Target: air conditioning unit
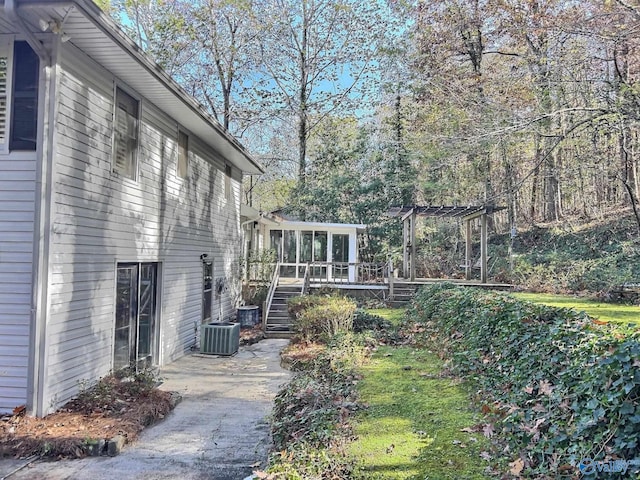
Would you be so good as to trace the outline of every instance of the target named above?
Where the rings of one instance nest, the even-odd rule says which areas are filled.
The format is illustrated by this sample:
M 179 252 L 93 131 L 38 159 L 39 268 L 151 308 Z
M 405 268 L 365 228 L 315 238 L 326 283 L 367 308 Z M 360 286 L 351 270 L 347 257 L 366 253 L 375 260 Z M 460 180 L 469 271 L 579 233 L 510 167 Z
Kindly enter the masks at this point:
M 240 334 L 240 323 L 211 323 L 203 325 L 201 331 L 200 353 L 206 354 L 225 355 L 233 355 L 238 351 Z

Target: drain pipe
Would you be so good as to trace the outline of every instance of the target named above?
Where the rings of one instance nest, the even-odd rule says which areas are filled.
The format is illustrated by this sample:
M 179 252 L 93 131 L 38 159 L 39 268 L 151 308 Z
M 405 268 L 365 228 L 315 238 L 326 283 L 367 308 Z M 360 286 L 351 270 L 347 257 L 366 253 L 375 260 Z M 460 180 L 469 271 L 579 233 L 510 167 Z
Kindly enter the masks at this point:
M 20 31 L 25 37 L 27 42 L 45 65 L 50 66 L 51 62 L 51 57 L 49 53 L 42 43 L 41 43 L 29 29 L 24 21 L 18 12 L 16 2 L 18 0 L 4 0 L 4 8 L 8 18 L 15 23 Z

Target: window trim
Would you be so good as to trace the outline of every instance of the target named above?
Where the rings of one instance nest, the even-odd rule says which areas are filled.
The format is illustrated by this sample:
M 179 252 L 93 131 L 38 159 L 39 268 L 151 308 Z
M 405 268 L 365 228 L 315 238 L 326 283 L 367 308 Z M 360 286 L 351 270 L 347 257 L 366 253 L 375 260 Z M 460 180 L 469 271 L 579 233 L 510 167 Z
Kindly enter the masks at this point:
M 187 179 L 189 176 L 189 166 L 190 162 L 189 155 L 189 143 L 190 134 L 184 129 L 178 127 L 177 142 L 177 150 L 176 173 L 176 177 L 182 179 Z M 181 150 L 182 152 L 181 138 L 186 138 L 186 144 L 184 150 L 184 165 L 181 169 Z
M 130 89 L 119 82 L 114 82 L 113 96 L 112 129 L 112 148 L 111 173 L 121 178 L 137 182 L 139 178 L 139 161 L 140 139 L 141 127 L 142 105 L 142 98 Z M 116 128 L 116 119 L 118 108 L 118 93 L 119 91 L 131 98 L 136 102 L 136 127 L 135 132 L 136 146 L 133 157 L 132 176 L 128 176 L 118 169 L 116 163 L 116 145 L 117 141 Z

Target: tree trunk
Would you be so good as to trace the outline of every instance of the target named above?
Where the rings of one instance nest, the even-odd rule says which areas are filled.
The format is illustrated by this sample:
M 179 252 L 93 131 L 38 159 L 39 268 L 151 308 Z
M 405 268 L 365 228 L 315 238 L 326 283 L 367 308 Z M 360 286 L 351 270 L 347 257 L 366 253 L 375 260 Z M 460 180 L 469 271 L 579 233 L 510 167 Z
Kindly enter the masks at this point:
M 300 53 L 300 58 L 299 111 L 298 137 L 299 147 L 298 169 L 299 185 L 301 191 L 305 189 L 306 175 L 306 157 L 308 118 L 308 92 L 307 88 L 308 80 L 307 50 L 309 21 L 307 13 L 307 0 L 303 0 L 302 3 L 303 22 L 302 27 L 302 36 L 299 53 Z

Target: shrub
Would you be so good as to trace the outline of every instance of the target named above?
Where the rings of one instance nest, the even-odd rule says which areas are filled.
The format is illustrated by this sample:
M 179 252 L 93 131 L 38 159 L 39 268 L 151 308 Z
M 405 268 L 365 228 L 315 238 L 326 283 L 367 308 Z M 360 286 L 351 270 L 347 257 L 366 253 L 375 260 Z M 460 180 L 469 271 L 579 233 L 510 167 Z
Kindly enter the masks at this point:
M 356 308 L 356 303 L 348 298 L 340 296 L 331 296 L 311 295 L 299 297 L 289 300 L 288 305 L 289 315 L 294 319 L 294 328 L 299 338 L 303 341 L 325 341 L 332 336 L 338 333 L 351 331 L 353 327 L 353 319 Z
M 506 295 L 442 284 L 422 289 L 417 293 L 408 316 L 420 324 L 431 345 L 449 357 L 453 371 L 466 377 L 477 385 L 488 398 L 496 403 L 496 430 L 501 430 L 511 452 L 518 452 L 524 462 L 526 475 L 558 475 L 584 458 L 603 460 L 618 458 L 630 460 L 636 458 L 640 437 L 640 346 L 637 332 L 624 337 L 609 327 L 596 325 L 582 312 L 533 304 Z M 632 465 L 629 470 L 640 468 Z
M 353 321 L 353 332 L 360 333 L 370 330 L 381 330 L 389 328 L 390 324 L 385 319 L 378 315 L 372 314 L 362 309 L 356 309 Z
M 358 408 L 355 386 L 356 370 L 365 359 L 366 350 L 352 334 L 338 334 L 331 338 L 326 348 L 312 360 L 300 365 L 304 369 L 296 373 L 292 379 L 276 396 L 272 416 L 272 436 L 277 453 L 270 457 L 268 472 L 276 478 L 299 479 L 319 479 L 323 478 L 342 479 L 352 478 L 352 467 L 344 452 L 344 444 L 349 435 L 348 416 Z
M 266 299 L 268 294 L 269 288 L 267 285 L 253 285 L 245 284 L 242 288 L 242 299 L 246 305 L 256 305 L 262 307 L 263 303 Z

